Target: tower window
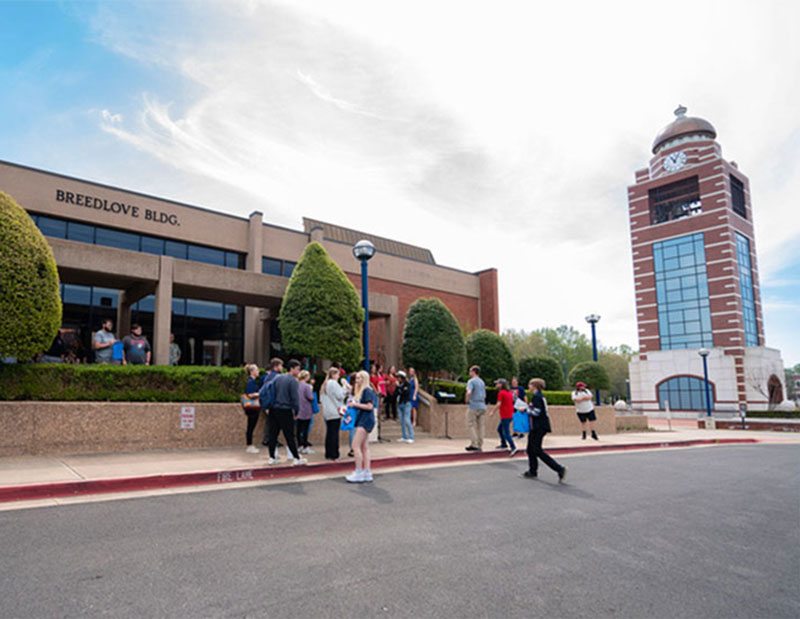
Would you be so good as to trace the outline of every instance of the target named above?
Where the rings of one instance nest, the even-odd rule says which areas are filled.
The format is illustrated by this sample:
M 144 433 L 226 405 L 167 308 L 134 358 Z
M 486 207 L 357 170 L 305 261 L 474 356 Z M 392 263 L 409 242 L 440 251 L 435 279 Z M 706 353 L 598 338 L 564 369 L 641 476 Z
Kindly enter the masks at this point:
M 730 181 L 732 201 L 732 207 L 735 213 L 746 219 L 746 211 L 744 189 L 743 183 L 734 176 L 730 174 Z
M 701 212 L 698 177 L 695 176 L 649 190 L 649 197 L 651 224 L 658 224 L 696 214 Z

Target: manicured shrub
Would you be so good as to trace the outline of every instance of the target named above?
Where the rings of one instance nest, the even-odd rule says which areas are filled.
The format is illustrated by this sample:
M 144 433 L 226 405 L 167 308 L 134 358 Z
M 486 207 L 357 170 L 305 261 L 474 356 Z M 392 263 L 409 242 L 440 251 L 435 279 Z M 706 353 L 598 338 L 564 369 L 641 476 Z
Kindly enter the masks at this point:
M 570 386 L 574 386 L 577 382 L 583 382 L 592 390 L 599 389 L 601 390 L 609 388 L 609 378 L 605 369 L 597 362 L 589 361 L 580 363 L 571 370 L 568 376 L 568 381 Z
M 291 276 L 280 310 L 279 324 L 284 346 L 288 352 L 310 357 L 339 361 L 349 368 L 358 366 L 362 356 L 362 327 L 364 319 L 364 312 L 355 288 L 339 266 L 331 259 L 320 243 L 314 242 L 307 245 Z
M 405 367 L 414 367 L 425 376 L 432 372 L 443 371 L 458 374 L 464 370 L 466 360 L 463 336 L 457 321 L 450 310 L 438 298 L 419 298 L 408 308 L 403 335 L 402 352 Z
M 240 368 L 204 367 L 190 366 L 132 366 L 49 364 L 0 364 L 0 400 L 85 401 L 178 402 L 237 402 L 246 382 L 245 371 Z
M 533 378 L 542 378 L 545 382 L 548 389 L 555 391 L 560 390 L 563 386 L 563 376 L 562 369 L 558 361 L 551 357 L 542 355 L 533 355 L 520 360 L 519 365 L 519 376 L 520 384 L 527 388 L 528 382 Z
M 511 379 L 517 372 L 517 366 L 508 344 L 496 333 L 482 328 L 471 333 L 466 339 L 467 366 L 477 365 L 481 368 L 480 376 L 489 385 L 493 385 L 494 381 L 499 378 Z
M 61 325 L 62 307 L 59 292 L 59 279 L 55 261 L 51 248 L 28 214 L 7 194 L 0 192 L 0 357 L 15 357 L 21 361 L 27 361 L 37 354 L 49 349 Z

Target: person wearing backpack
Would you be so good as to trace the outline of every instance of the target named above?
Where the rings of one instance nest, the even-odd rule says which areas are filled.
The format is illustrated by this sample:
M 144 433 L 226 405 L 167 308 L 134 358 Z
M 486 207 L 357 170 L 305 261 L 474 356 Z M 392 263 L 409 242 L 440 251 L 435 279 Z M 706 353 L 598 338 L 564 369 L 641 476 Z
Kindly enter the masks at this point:
M 529 469 L 523 473 L 524 478 L 535 479 L 538 475 L 538 459 L 542 460 L 545 464 L 558 474 L 559 482 L 563 482 L 567 471 L 567 467 L 559 464 L 548 454 L 543 450 L 542 443 L 544 436 L 552 430 L 547 412 L 546 401 L 542 394 L 542 390 L 545 386 L 545 380 L 538 378 L 532 378 L 529 383 L 529 388 L 533 393 L 530 404 L 530 431 L 528 435 L 527 451 L 529 464 Z
M 302 465 L 307 463 L 307 459 L 300 457 L 294 435 L 294 423 L 299 410 L 299 384 L 297 378 L 300 372 L 301 366 L 299 361 L 292 359 L 287 363 L 287 372 L 276 378 L 270 383 L 271 390 L 274 394 L 272 402 L 269 402 L 269 392 L 267 400 L 270 405 L 269 417 L 270 421 L 269 450 L 270 455 L 269 464 L 274 464 L 278 462 L 276 450 L 278 434 L 282 432 L 290 455 L 293 459 L 293 465 Z
M 262 442 L 262 446 L 268 446 L 269 442 L 269 409 L 274 399 L 274 391 L 270 399 L 267 393 L 269 384 L 277 378 L 283 372 L 283 361 L 277 357 L 270 360 L 270 370 L 265 375 L 262 382 L 261 389 L 259 393 L 264 420 L 264 434 Z

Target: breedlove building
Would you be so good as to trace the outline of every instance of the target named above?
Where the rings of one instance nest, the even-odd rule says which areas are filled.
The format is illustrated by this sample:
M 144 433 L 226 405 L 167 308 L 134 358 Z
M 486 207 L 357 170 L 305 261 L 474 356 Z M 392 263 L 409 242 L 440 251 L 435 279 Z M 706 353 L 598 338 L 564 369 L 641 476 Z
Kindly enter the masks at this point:
M 270 357 L 283 354 L 277 316 L 290 274 L 308 242 L 319 241 L 360 291 L 360 265 L 352 253 L 352 246 L 361 238 L 372 241 L 378 251 L 369 264 L 369 290 L 371 359 L 387 364 L 398 364 L 403 325 L 408 307 L 419 297 L 439 297 L 465 329 L 482 328 L 499 331 L 497 271 L 493 268 L 475 273 L 437 265 L 430 250 L 367 233 L 304 218 L 302 232 L 265 223 L 260 211 L 244 218 L 6 162 L 0 162 L 0 188 L 24 207 L 52 246 L 60 276 L 63 307 L 63 331 L 69 331 L 89 351 L 91 335 L 107 317 L 113 319 L 118 338 L 127 333 L 132 322 L 140 324 L 152 343 L 155 363 L 168 364 L 170 332 L 182 350 L 181 364 L 208 365 L 238 365 L 249 361 L 264 365 Z
M 651 413 L 666 410 L 701 411 L 706 409 L 702 351 L 707 357 L 712 406 L 718 410 L 765 409 L 784 400 L 784 372 L 780 351 L 766 347 L 753 226 L 753 213 L 749 181 L 734 162 L 723 159 L 714 127 L 704 119 L 685 116 L 686 108 L 678 107 L 675 119 L 654 138 L 649 166 L 635 172 L 635 183 L 628 188 L 628 196 L 640 354 L 630 363 L 631 406 Z

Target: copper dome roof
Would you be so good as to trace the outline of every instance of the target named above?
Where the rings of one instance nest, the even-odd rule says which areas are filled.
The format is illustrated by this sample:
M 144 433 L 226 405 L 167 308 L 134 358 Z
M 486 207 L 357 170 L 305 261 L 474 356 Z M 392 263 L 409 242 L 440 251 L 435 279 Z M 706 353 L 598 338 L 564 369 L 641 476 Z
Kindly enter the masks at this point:
M 660 146 L 665 143 L 681 136 L 690 135 L 701 135 L 706 136 L 712 139 L 716 139 L 716 131 L 711 123 L 702 118 L 685 116 L 687 109 L 680 105 L 674 112 L 677 118 L 661 130 L 653 142 L 652 151 L 654 155 Z

